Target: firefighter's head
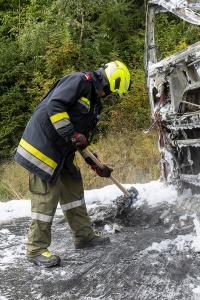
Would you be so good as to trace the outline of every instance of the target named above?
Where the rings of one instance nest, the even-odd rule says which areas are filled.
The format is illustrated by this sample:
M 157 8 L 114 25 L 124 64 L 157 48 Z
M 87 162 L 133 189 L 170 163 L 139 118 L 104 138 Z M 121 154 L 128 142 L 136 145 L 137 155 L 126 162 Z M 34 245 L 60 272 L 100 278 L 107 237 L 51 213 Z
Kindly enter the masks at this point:
M 125 64 L 119 61 L 115 61 L 108 63 L 103 66 L 99 69 L 101 73 L 103 78 L 102 82 L 103 86 L 103 89 L 102 94 L 104 91 L 104 96 L 106 96 L 112 93 L 117 93 L 120 95 L 127 93 L 130 88 L 131 81 L 130 77 L 130 73 L 128 69 Z

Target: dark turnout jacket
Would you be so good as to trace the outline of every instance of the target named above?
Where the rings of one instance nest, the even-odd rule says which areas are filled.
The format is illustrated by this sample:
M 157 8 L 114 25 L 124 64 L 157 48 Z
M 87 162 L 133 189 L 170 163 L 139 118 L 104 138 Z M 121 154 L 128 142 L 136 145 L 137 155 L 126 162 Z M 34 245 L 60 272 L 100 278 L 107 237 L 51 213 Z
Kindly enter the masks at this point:
M 40 177 L 44 180 L 50 182 L 55 181 L 62 168 L 68 168 L 72 175 L 78 173 L 74 160 L 75 149 L 71 142 L 71 138 L 75 132 L 79 132 L 85 135 L 89 138 L 90 133 L 95 127 L 97 123 L 101 107 L 100 101 L 97 97 L 95 90 L 95 79 L 94 72 L 78 72 L 64 77 L 55 84 L 48 92 L 36 108 L 26 127 L 16 153 L 15 159 L 18 163 L 31 172 Z

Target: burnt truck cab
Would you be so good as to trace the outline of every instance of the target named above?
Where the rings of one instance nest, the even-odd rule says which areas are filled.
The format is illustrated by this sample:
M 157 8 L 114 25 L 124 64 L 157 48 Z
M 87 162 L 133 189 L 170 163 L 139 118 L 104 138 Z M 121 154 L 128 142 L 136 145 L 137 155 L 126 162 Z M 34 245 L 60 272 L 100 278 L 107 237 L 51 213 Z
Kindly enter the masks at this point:
M 191 24 L 200 25 L 200 14 L 197 13 L 200 11 L 200 1 L 157 0 L 149 0 L 147 4 L 146 27 L 145 71 L 152 118 L 154 124 L 158 131 L 159 141 L 159 148 L 161 156 L 160 164 L 161 168 L 161 178 L 170 183 L 175 184 L 179 187 L 199 187 L 200 191 L 200 41 L 174 54 L 159 61 L 157 57 L 157 46 L 155 43 L 155 23 L 156 15 L 162 13 L 169 12 Z

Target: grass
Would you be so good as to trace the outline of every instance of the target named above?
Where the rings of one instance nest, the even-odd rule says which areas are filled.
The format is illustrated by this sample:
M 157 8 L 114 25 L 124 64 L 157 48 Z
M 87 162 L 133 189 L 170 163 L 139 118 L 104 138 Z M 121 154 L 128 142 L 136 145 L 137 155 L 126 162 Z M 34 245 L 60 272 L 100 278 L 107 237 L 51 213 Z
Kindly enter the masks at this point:
M 143 183 L 159 178 L 159 154 L 157 144 L 157 137 L 155 133 L 147 136 L 140 131 L 135 134 L 125 133 L 110 134 L 99 142 L 96 147 L 99 159 L 105 164 L 111 166 L 114 170 L 112 174 L 114 176 L 122 183 L 134 183 L 138 182 Z M 100 178 L 86 165 L 82 159 L 79 159 L 79 165 L 81 168 L 85 189 L 89 189 L 101 187 L 113 183 L 108 179 Z
M 138 182 L 142 183 L 159 178 L 159 153 L 157 147 L 157 137 L 155 131 L 149 135 L 145 135 L 142 131 L 135 133 L 120 133 L 118 132 L 110 134 L 106 137 L 101 139 L 100 140 L 96 147 L 99 158 L 103 163 L 111 166 L 114 170 L 112 174 L 122 183 L 134 183 Z M 0 167 L 0 201 L 6 201 L 12 199 L 19 199 L 28 197 L 28 172 L 14 162 L 11 161 L 4 164 Z M 87 166 L 81 157 L 78 157 L 78 165 L 80 166 L 83 178 L 85 189 L 90 189 L 97 188 L 113 183 L 108 179 L 100 178 Z
M 26 196 L 28 192 L 28 172 L 23 168 L 17 164 L 13 161 L 10 161 L 0 166 L 0 201 L 6 201 L 12 199 L 20 199 L 26 197 Z

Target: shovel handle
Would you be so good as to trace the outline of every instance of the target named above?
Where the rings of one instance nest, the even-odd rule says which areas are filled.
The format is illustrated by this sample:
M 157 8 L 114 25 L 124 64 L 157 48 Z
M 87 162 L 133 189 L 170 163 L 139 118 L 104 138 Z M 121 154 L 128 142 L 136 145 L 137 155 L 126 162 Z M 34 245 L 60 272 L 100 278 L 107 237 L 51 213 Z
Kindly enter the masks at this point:
M 116 178 L 111 175 L 109 176 L 111 177 L 109 177 L 118 188 L 123 192 L 125 196 L 130 197 L 131 195 L 130 194 L 123 186 Z
M 98 167 L 103 168 L 105 167 L 103 165 L 99 160 L 90 150 L 86 149 L 82 150 L 81 152 L 85 155 L 83 156 L 90 157 L 92 160 Z M 109 177 L 118 188 L 123 192 L 125 196 L 129 197 L 131 196 L 129 192 L 125 189 L 119 181 L 111 175 L 109 176 L 111 177 Z

